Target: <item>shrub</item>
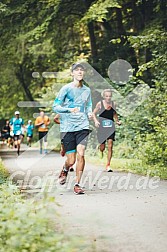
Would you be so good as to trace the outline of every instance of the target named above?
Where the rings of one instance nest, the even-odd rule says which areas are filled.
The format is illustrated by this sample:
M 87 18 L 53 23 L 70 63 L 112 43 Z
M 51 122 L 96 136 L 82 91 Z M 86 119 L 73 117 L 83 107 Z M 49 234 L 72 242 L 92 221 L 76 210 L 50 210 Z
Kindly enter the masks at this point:
M 64 236 L 63 232 L 58 228 L 56 227 L 58 222 L 58 218 L 55 200 L 53 197 L 44 197 L 37 201 L 27 200 L 18 190 L 16 186 L 4 180 L 4 183 L 0 185 L 0 252 L 53 252 L 60 251 L 65 252 L 76 251 L 74 248 L 73 241 L 70 241 L 68 237 Z M 0 164 L 1 170 L 1 176 L 5 178 L 5 170 L 3 167 L 2 163 Z

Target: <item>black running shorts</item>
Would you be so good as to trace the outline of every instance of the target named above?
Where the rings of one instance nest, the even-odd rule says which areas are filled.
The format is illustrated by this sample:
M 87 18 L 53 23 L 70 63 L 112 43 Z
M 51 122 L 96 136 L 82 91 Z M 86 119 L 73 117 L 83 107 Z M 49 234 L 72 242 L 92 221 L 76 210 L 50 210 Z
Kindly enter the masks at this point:
M 81 144 L 82 145 L 87 146 L 88 136 L 90 131 L 88 130 L 90 129 L 83 129 L 83 130 L 72 132 L 62 132 L 61 135 L 61 142 L 64 146 L 65 151 L 68 155 L 68 153 L 76 152 L 77 145 Z
M 19 135 L 14 135 L 14 141 L 17 141 L 22 139 L 22 135 L 21 134 Z
M 46 132 L 39 132 L 39 139 L 40 141 L 43 137 L 45 143 L 46 141 L 47 143 L 47 135 L 48 131 L 44 131 Z

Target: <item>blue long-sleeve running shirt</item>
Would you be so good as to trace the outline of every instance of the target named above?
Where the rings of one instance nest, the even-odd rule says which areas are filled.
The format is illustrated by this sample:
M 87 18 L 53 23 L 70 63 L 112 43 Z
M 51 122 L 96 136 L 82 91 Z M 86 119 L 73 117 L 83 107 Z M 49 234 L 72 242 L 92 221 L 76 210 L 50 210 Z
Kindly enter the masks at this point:
M 84 129 L 89 129 L 89 122 L 88 115 L 93 112 L 92 111 L 92 106 L 91 93 L 90 88 L 84 85 L 81 87 L 76 87 L 74 83 L 73 82 L 66 85 L 61 88 L 58 95 L 54 101 L 53 106 L 53 111 L 60 115 L 60 132 L 71 132 L 78 131 Z M 75 113 L 71 113 L 68 108 L 76 108 L 74 107 L 79 107 L 79 112 Z

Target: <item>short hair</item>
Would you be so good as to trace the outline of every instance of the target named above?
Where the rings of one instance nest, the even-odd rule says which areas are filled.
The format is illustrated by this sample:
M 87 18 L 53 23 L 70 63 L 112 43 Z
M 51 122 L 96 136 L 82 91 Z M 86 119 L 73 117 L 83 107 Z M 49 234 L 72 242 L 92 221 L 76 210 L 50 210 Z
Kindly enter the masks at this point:
M 112 90 L 110 89 L 104 89 L 101 93 L 101 97 L 102 95 L 103 99 L 106 92 L 110 92 L 112 95 Z

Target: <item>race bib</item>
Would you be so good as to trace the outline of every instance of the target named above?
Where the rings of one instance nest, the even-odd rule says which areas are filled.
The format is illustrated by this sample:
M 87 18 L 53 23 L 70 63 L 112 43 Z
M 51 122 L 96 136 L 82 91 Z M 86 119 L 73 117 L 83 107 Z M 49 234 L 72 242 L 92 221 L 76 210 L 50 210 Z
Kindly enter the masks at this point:
M 103 120 L 102 123 L 102 127 L 112 127 L 113 125 L 113 124 L 112 120 Z
M 43 124 L 39 127 L 44 128 L 46 128 L 46 126 L 47 125 Z

